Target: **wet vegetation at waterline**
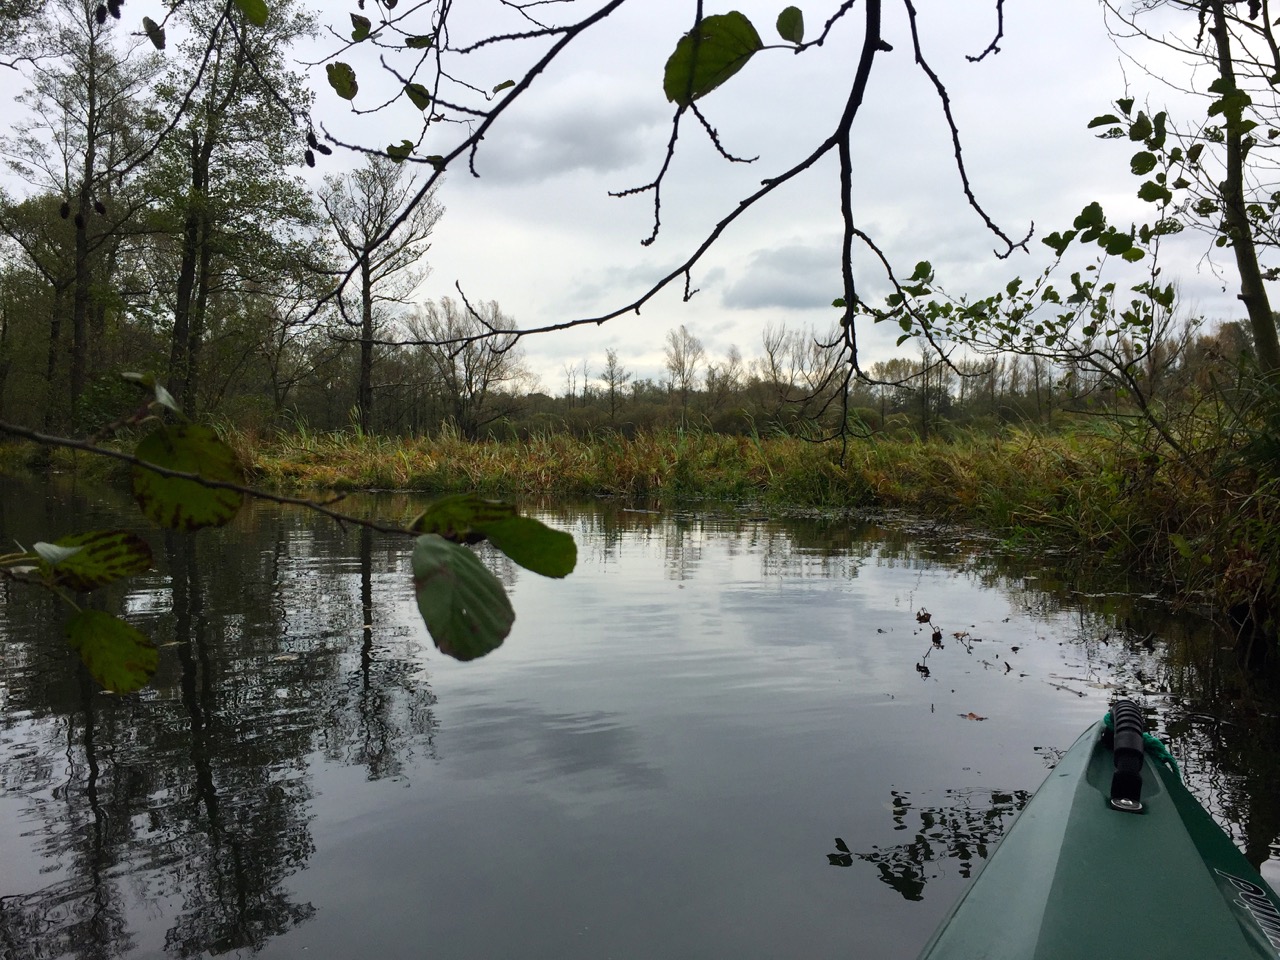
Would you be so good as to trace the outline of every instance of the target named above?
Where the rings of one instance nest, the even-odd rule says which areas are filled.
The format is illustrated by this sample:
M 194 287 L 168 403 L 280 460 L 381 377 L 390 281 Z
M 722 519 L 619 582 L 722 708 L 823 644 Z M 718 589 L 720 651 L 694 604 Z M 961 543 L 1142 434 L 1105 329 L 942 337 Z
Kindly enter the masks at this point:
M 1273 646 L 1280 589 L 1280 478 L 1256 443 L 1231 453 L 1225 437 L 1199 456 L 1180 455 L 1149 425 L 1124 426 L 1111 421 L 1086 432 L 1048 434 L 1028 429 L 924 442 L 877 437 L 823 444 L 780 432 L 765 437 L 676 429 L 624 435 L 604 431 L 584 438 L 560 434 L 473 443 L 447 431 L 433 438 L 391 439 L 334 434 L 287 434 L 267 443 L 246 438 L 234 442 L 253 463 L 258 481 L 279 489 L 403 489 L 439 493 L 474 490 L 489 496 L 620 499 L 629 502 L 666 504 L 705 500 L 743 503 L 764 509 L 852 509 L 897 510 L 979 525 L 1007 541 L 1071 549 L 1082 563 L 1119 563 L 1156 578 L 1183 601 L 1213 606 L 1249 627 L 1242 641 L 1257 654 Z
M 473 491 L 487 497 L 615 498 L 634 503 L 671 503 L 711 500 L 742 503 L 763 509 L 861 509 L 898 510 L 979 525 L 1006 540 L 1071 549 L 1082 563 L 1119 563 L 1158 578 L 1182 600 L 1210 605 L 1250 625 L 1243 642 L 1257 655 L 1273 645 L 1275 621 L 1280 579 L 1280 482 L 1255 451 L 1190 458 L 1170 454 L 1166 442 L 1149 427 L 1124 428 L 1111 421 L 1089 431 L 1051 435 L 1027 429 L 925 442 L 878 437 L 823 444 L 780 432 L 767 436 L 671 429 L 625 435 L 603 431 L 584 438 L 552 433 L 522 439 L 470 441 L 448 430 L 432 438 L 392 438 L 337 432 L 283 434 L 269 441 L 229 431 L 224 434 L 256 485 L 295 492 L 395 489 L 440 494 Z M 53 468 L 103 469 L 99 459 L 62 453 L 54 458 Z M 24 451 L 11 447 L 8 462 L 19 464 Z

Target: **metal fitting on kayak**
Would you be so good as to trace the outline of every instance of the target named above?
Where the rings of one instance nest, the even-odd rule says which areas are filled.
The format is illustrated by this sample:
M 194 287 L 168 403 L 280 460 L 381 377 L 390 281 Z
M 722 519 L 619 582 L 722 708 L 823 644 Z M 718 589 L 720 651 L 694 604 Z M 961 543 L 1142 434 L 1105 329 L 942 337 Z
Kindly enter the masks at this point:
M 1114 705 L 1111 712 L 1114 726 L 1113 739 L 1114 770 L 1111 786 L 1110 806 L 1117 811 L 1139 813 L 1144 809 L 1141 801 L 1145 722 L 1139 707 L 1131 701 L 1121 700 Z

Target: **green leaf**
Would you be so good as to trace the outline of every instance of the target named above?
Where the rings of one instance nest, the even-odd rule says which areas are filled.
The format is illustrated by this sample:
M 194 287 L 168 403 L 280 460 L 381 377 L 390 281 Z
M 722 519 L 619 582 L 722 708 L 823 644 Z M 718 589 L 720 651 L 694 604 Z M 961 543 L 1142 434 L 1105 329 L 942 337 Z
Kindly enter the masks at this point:
M 464 661 L 484 656 L 499 646 L 510 631 L 515 615 L 502 584 L 467 547 L 457 545 L 435 534 L 426 534 L 416 541 L 412 556 L 415 594 L 420 612 L 436 646 L 442 653 Z
M 1157 158 L 1153 153 L 1146 151 L 1140 151 L 1131 158 L 1131 172 L 1135 175 L 1145 175 L 1155 168 L 1157 162 Z
M 515 506 L 505 502 L 486 499 L 475 494 L 459 494 L 439 498 L 410 523 L 409 529 L 415 532 L 437 535 L 453 543 L 477 543 L 486 539 L 520 566 L 545 576 L 563 577 L 571 573 L 576 564 L 576 546 L 571 535 L 554 529 L 534 519 L 520 516 Z
M 366 17 L 352 13 L 350 17 L 353 28 L 351 39 L 355 42 L 360 42 L 369 37 L 372 27 L 371 21 Z
M 355 72 L 351 66 L 343 62 L 336 62 L 325 65 L 328 83 L 341 98 L 351 100 L 356 96 L 358 89 Z
M 1151 120 L 1147 116 L 1144 111 L 1140 111 L 1137 118 L 1130 127 L 1129 135 L 1130 141 L 1142 141 L 1151 136 L 1153 128 Z
M 411 83 L 406 85 L 404 89 L 406 94 L 414 105 L 420 110 L 426 111 L 429 108 L 431 100 L 430 94 L 426 87 L 419 83 Z
M 748 18 L 738 11 L 705 17 L 695 29 L 681 38 L 665 66 L 663 88 L 668 100 L 683 108 L 715 89 L 740 70 L 755 52 L 763 48 L 763 41 Z
M 146 686 L 158 667 L 159 655 L 155 646 L 144 634 L 112 615 L 101 611 L 86 609 L 75 613 L 66 625 L 67 637 L 72 647 L 78 651 L 82 660 L 97 683 L 105 689 L 118 693 L 132 693 Z
M 233 517 L 243 502 L 243 494 L 238 491 L 208 487 L 193 480 L 166 477 L 139 465 L 132 469 L 133 493 L 145 515 L 158 525 L 173 529 L 189 530 L 225 524 Z M 176 471 L 197 474 L 211 480 L 242 484 L 245 479 L 234 453 L 210 427 L 185 423 L 159 427 L 138 445 L 134 455 L 145 462 Z
M 1083 230 L 1091 228 L 1100 228 L 1105 225 L 1105 215 L 1100 203 L 1095 201 L 1083 208 L 1081 214 L 1076 217 L 1073 224 L 1074 228 L 1078 230 Z
M 484 528 L 519 515 L 515 506 L 505 502 L 487 499 L 476 494 L 468 493 L 445 496 L 434 501 L 409 524 L 409 529 L 415 533 L 434 534 L 456 543 L 477 543 L 484 539 Z
M 1122 122 L 1120 118 L 1113 114 L 1105 114 L 1094 118 L 1087 124 L 1087 129 L 1093 129 L 1100 126 L 1119 124 Z
M 152 564 L 152 553 L 148 544 L 134 533 L 122 530 L 103 530 L 74 534 L 61 538 L 53 544 L 37 543 L 32 547 L 41 558 L 40 571 L 47 581 L 78 591 L 89 591 L 149 569 Z
M 425 50 L 431 47 L 434 41 L 434 34 L 430 35 L 406 37 L 405 44 L 407 48 Z
M 265 27 L 268 16 L 268 7 L 265 0 L 234 0 L 235 4 L 252 24 L 258 27 Z
M 1126 262 L 1135 263 L 1141 260 L 1145 257 L 1145 251 L 1137 247 L 1133 247 L 1121 254 L 1122 257 Z
M 1131 112 L 1134 101 L 1134 98 L 1121 98 L 1116 101 L 1117 106 L 1121 109 L 1125 116 L 1129 116 Z
M 161 50 L 165 49 L 166 41 L 165 30 L 149 17 L 144 16 L 142 21 L 145 33 L 156 49 Z
M 496 94 L 501 91 L 508 88 L 514 87 L 515 81 L 509 79 L 498 84 L 493 87 L 492 93 Z
M 1064 233 L 1055 232 L 1042 239 L 1042 243 L 1051 247 L 1058 256 L 1062 256 L 1066 249 L 1078 234 L 1078 230 L 1069 230 Z
M 804 27 L 803 14 L 801 10 L 794 6 L 788 6 L 778 15 L 776 27 L 779 35 L 783 40 L 800 45 L 803 41 Z
M 484 532 L 490 543 L 522 567 L 546 577 L 563 578 L 573 571 L 576 565 L 577 549 L 572 536 L 567 532 L 556 530 L 533 518 L 517 516 L 484 526 Z
M 1173 199 L 1171 191 L 1166 187 L 1152 180 L 1143 182 L 1138 192 L 1138 197 L 1145 201 L 1152 202 L 1169 203 Z
M 1128 235 L 1118 232 L 1113 232 L 1098 241 L 1108 255 L 1122 255 L 1134 247 L 1132 240 Z
M 391 159 L 397 162 L 402 162 L 408 158 L 412 152 L 414 145 L 412 141 L 405 139 L 398 145 L 388 145 L 386 152 Z
M 847 306 L 845 298 L 841 297 L 833 299 L 832 303 L 832 307 L 843 309 Z

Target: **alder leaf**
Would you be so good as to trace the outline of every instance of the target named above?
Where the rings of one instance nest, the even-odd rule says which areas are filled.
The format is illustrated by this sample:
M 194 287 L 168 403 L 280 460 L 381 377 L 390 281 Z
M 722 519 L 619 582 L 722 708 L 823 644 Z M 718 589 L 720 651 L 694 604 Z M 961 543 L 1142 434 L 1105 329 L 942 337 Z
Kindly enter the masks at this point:
M 158 650 L 149 638 L 115 616 L 98 610 L 85 609 L 73 614 L 66 627 L 68 641 L 78 653 L 96 682 L 105 689 L 117 693 L 132 693 L 144 687 L 155 673 L 159 660 Z
M 517 564 L 543 576 L 562 579 L 572 572 L 576 565 L 576 544 L 569 533 L 554 529 L 533 518 L 517 516 L 484 526 L 484 531 L 490 543 Z
M 740 70 L 755 52 L 763 48 L 763 42 L 749 19 L 737 10 L 704 18 L 695 29 L 680 39 L 665 66 L 663 87 L 668 100 L 683 108 L 715 89 Z
M 348 63 L 338 61 L 326 65 L 327 80 L 332 89 L 343 99 L 353 100 L 358 91 L 358 85 L 354 70 Z
M 406 84 L 404 89 L 406 94 L 414 105 L 420 110 L 426 111 L 429 107 L 431 102 L 430 94 L 426 87 L 419 83 L 415 83 Z
M 132 471 L 133 493 L 145 515 L 160 526 L 173 529 L 190 530 L 226 524 L 244 502 L 240 491 L 205 486 L 197 481 L 164 476 L 142 466 L 135 466 Z M 161 425 L 138 445 L 134 455 L 147 463 L 181 472 L 196 474 L 211 480 L 244 484 L 243 472 L 233 451 L 220 439 L 212 428 L 195 424 Z
M 788 6 L 779 14 L 776 26 L 778 34 L 782 39 L 792 43 L 799 44 L 803 42 L 804 27 L 803 14 L 801 10 L 794 6 Z
M 148 544 L 134 533 L 122 530 L 100 530 L 68 535 L 51 544 L 38 542 L 33 548 L 41 559 L 39 567 L 46 581 L 78 591 L 90 591 L 149 569 L 152 564 L 152 553 Z
M 484 656 L 501 645 L 511 628 L 515 615 L 501 582 L 468 548 L 451 542 L 435 534 L 427 534 L 417 539 L 412 556 L 415 593 L 420 613 L 436 647 L 444 654 L 465 661 Z

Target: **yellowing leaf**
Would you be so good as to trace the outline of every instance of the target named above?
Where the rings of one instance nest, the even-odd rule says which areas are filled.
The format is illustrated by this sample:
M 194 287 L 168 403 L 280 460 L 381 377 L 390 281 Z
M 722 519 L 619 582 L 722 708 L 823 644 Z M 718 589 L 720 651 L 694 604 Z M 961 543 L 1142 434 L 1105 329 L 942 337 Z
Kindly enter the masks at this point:
M 188 530 L 225 524 L 235 515 L 243 501 L 243 494 L 238 491 L 207 486 L 196 481 L 165 476 L 136 465 L 132 471 L 132 484 L 134 495 L 145 515 L 160 526 L 173 529 Z M 210 427 L 194 424 L 178 424 L 160 426 L 138 445 L 134 455 L 149 464 L 184 473 L 197 474 L 210 480 L 242 484 L 245 478 L 234 453 Z
M 35 548 L 42 558 L 40 569 L 46 580 L 79 591 L 89 591 L 149 569 L 152 564 L 152 554 L 149 545 L 134 533 L 121 530 L 103 530 L 70 535 L 60 539 L 54 544 L 36 544 Z M 53 560 L 40 547 L 56 547 L 61 555 Z

